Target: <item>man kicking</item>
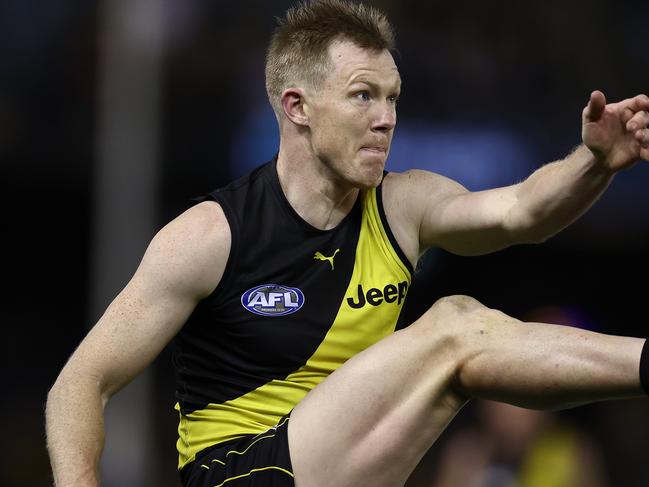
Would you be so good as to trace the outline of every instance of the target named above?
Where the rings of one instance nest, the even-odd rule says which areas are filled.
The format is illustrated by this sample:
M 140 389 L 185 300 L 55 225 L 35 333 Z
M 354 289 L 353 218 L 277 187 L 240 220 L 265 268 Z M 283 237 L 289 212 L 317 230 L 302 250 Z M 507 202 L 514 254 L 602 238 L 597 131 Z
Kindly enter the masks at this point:
M 278 156 L 245 177 L 214 192 L 163 228 L 153 239 L 135 275 L 70 358 L 50 392 L 47 407 L 48 445 L 57 486 L 96 486 L 103 439 L 103 408 L 111 396 L 141 372 L 173 338 L 176 346 L 179 469 L 185 486 L 403 486 L 418 462 L 462 406 L 474 396 L 532 408 L 561 408 L 598 400 L 641 396 L 648 386 L 648 353 L 643 339 L 605 335 L 558 325 L 523 323 L 464 295 L 440 299 L 418 321 L 397 332 L 395 327 L 418 257 L 433 245 L 461 255 L 485 254 L 518 243 L 542 242 L 574 221 L 592 205 L 618 172 L 649 156 L 649 97 L 642 95 L 609 105 L 601 92 L 593 91 L 582 115 L 582 145 L 564 159 L 544 166 L 518 185 L 472 193 L 454 181 L 426 171 L 383 174 L 394 129 L 401 80 L 392 56 L 393 34 L 387 18 L 372 8 L 340 0 L 320 0 L 290 8 L 272 37 L 266 64 L 267 91 L 281 128 Z

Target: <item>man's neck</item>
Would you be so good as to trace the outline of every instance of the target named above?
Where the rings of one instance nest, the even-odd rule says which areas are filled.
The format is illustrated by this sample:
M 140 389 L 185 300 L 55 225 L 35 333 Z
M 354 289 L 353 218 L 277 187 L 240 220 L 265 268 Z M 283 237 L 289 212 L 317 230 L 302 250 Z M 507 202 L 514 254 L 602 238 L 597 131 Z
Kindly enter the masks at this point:
M 303 151 L 284 150 L 281 145 L 277 163 L 277 171 L 281 187 L 288 201 L 301 218 L 314 227 L 324 230 L 336 227 L 352 209 L 359 193 L 359 189 L 351 186 L 338 179 L 328 167 L 315 157 Z

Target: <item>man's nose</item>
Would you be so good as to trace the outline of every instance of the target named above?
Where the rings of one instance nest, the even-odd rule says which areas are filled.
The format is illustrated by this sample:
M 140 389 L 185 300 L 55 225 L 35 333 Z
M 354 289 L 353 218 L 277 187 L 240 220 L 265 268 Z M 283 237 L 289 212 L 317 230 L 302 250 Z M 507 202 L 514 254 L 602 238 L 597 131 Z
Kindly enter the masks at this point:
M 396 124 L 396 108 L 393 103 L 386 101 L 378 106 L 372 126 L 373 131 L 386 132 L 393 130 Z

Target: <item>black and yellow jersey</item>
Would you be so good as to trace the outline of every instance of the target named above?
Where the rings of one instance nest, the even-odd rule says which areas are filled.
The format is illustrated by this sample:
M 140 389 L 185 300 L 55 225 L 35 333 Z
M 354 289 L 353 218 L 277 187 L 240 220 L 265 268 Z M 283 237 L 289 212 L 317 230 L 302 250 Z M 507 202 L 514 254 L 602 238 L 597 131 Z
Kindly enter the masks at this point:
M 310 391 L 347 360 L 394 331 L 411 279 L 412 267 L 397 244 L 388 226 L 382 204 L 381 187 L 361 192 L 353 208 L 338 226 L 327 231 L 314 228 L 302 219 L 289 204 L 280 186 L 275 160 L 260 167 L 250 174 L 204 198 L 218 201 L 226 215 L 232 234 L 231 252 L 221 281 L 213 293 L 199 304 L 175 340 L 174 364 L 177 371 L 177 409 L 180 415 L 178 447 L 180 468 L 192 462 L 200 451 L 212 445 L 248 434 L 258 434 L 273 426 Z

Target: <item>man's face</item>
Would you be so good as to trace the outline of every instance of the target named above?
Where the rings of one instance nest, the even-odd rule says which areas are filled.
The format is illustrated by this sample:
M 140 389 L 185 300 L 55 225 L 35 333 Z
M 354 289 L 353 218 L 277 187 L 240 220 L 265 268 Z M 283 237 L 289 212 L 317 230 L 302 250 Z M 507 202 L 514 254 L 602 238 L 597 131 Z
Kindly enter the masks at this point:
M 380 183 L 396 122 L 396 103 L 400 90 L 400 77 L 392 56 L 387 50 L 381 51 L 365 50 L 348 41 L 333 42 L 328 51 L 333 67 L 322 88 L 315 93 L 306 104 L 313 153 L 343 181 L 361 188 L 375 187 Z

